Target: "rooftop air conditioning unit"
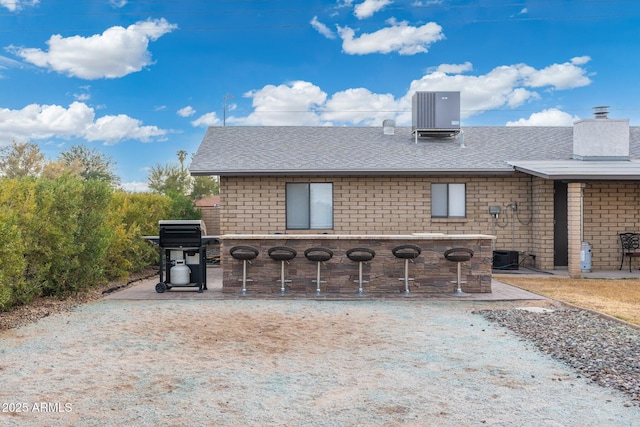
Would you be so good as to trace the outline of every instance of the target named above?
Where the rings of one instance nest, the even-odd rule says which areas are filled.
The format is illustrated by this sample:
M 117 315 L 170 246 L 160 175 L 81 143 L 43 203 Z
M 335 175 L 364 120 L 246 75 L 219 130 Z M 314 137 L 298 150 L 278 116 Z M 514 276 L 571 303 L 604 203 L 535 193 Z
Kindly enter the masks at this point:
M 412 130 L 416 135 L 416 137 L 450 137 L 454 136 L 460 132 L 460 92 L 416 92 L 412 98 Z

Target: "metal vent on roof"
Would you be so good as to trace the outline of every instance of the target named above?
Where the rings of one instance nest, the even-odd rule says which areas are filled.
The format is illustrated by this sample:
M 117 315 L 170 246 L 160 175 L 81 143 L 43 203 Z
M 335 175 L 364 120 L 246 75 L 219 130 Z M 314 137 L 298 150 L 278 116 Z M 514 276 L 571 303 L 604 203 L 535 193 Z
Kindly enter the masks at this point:
M 396 124 L 395 120 L 389 119 L 387 119 L 383 121 L 383 133 L 386 135 L 394 135 L 395 133 L 395 128 Z
M 610 106 L 596 106 L 598 107 L 594 107 L 594 117 L 597 119 L 608 119 L 609 107 Z

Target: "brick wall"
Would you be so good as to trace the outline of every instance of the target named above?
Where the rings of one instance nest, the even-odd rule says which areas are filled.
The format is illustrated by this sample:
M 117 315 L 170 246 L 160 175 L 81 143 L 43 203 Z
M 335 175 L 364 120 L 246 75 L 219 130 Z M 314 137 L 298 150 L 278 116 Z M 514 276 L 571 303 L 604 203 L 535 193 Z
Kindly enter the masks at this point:
M 513 176 L 433 177 L 372 176 L 352 177 L 222 177 L 220 182 L 222 198 L 221 234 L 234 234 L 285 233 L 285 183 L 290 182 L 332 182 L 334 186 L 334 230 L 313 231 L 341 234 L 403 234 L 417 232 L 466 233 L 491 234 L 497 237 L 495 249 L 520 251 L 521 255 L 534 254 L 536 267 L 551 270 L 554 266 L 554 182 L 520 173 Z M 626 231 L 640 231 L 640 183 L 604 182 L 584 184 L 582 210 L 584 217 L 582 228 L 583 240 L 592 246 L 592 269 L 597 270 L 617 269 L 620 264 L 618 233 Z M 437 219 L 430 216 L 432 182 L 449 182 L 466 183 L 467 197 L 467 219 Z M 487 212 L 490 205 L 501 206 L 502 212 L 497 221 Z M 505 207 L 515 201 L 518 207 L 514 214 Z M 580 208 L 569 212 L 574 216 L 579 220 Z M 533 262 L 530 256 L 526 261 L 529 266 Z M 579 243 L 572 248 L 580 251 Z M 299 234 L 305 231 L 294 231 Z
M 620 267 L 621 251 L 618 233 L 630 231 L 640 232 L 640 217 L 639 213 L 640 201 L 640 183 L 632 182 L 604 182 L 602 183 L 587 183 L 584 190 L 584 228 L 583 235 L 584 241 L 589 243 L 592 247 L 591 259 L 593 270 L 612 270 Z
M 208 235 L 220 235 L 220 214 L 221 210 L 219 206 L 207 206 L 205 207 L 200 207 L 201 214 L 201 218 L 205 223 L 206 229 Z
M 532 253 L 536 255 L 535 264 L 537 268 L 548 270 L 552 270 L 554 266 L 554 182 L 535 177 L 532 177 L 533 210 L 532 235 Z
M 229 250 L 236 245 L 247 245 L 258 249 L 259 254 L 248 267 L 246 276 L 252 280 L 247 283 L 247 292 L 265 294 L 280 293 L 281 262 L 272 260 L 268 255 L 268 249 L 277 246 L 286 246 L 297 250 L 297 256 L 285 266 L 285 278 L 292 281 L 286 284 L 287 293 L 314 293 L 317 264 L 304 258 L 304 250 L 319 246 L 328 248 L 334 252 L 333 258 L 322 265 L 321 270 L 322 280 L 328 281 L 320 287 L 323 292 L 341 294 L 354 294 L 358 289 L 358 264 L 346 258 L 346 250 L 357 247 L 368 247 L 376 252 L 374 259 L 363 265 L 363 279 L 370 282 L 363 285 L 365 292 L 373 294 L 398 294 L 404 291 L 404 281 L 398 279 L 404 276 L 404 261 L 393 256 L 391 248 L 409 243 L 419 246 L 423 251 L 409 266 L 409 276 L 414 279 L 410 284 L 410 292 L 418 294 L 441 293 L 450 293 L 455 290 L 457 274 L 457 263 L 446 260 L 443 255 L 444 251 L 453 247 L 467 247 L 475 252 L 470 261 L 462 262 L 462 290 L 471 293 L 482 293 L 491 292 L 491 264 L 492 254 L 490 240 L 471 239 L 459 240 L 435 240 L 375 239 L 317 239 L 312 236 L 302 239 L 225 239 L 221 250 L 223 273 L 223 293 L 236 293 L 241 291 L 242 262 L 231 257 Z

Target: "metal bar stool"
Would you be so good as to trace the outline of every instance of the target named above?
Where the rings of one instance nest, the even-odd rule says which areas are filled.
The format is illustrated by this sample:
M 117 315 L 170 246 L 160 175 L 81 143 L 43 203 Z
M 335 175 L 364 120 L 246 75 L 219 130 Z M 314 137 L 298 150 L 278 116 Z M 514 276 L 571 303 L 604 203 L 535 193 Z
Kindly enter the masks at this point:
M 285 279 L 285 262 L 289 262 L 297 256 L 297 252 L 292 248 L 287 247 L 283 246 L 271 247 L 273 248 L 268 249 L 268 256 L 274 260 L 281 261 L 281 286 L 280 290 L 283 295 L 286 291 L 285 284 L 292 281 Z
M 404 281 L 405 288 L 404 293 L 409 295 L 409 281 L 413 281 L 415 279 L 409 277 L 408 265 L 410 260 L 417 258 L 421 253 L 421 248 L 415 245 L 408 244 L 404 245 L 397 246 L 392 249 L 392 253 L 396 258 L 404 260 L 404 277 L 399 279 Z
M 257 249 L 249 246 L 235 246 L 230 249 L 230 255 L 235 259 L 243 261 L 243 273 L 241 281 L 242 281 L 242 285 L 241 294 L 245 296 L 247 291 L 246 284 L 248 281 L 252 281 L 252 279 L 247 279 L 247 263 L 254 259 L 258 256 L 259 252 Z
M 369 262 L 375 257 L 375 253 L 372 249 L 359 247 L 360 248 L 353 248 L 346 251 L 347 258 L 354 262 L 358 262 L 359 266 L 359 279 L 356 281 L 359 285 L 357 294 L 364 295 L 363 287 L 363 283 L 369 283 L 368 281 L 364 281 L 362 272 L 363 272 L 362 266 L 364 262 Z
M 316 283 L 316 293 L 318 296 L 321 292 L 320 283 L 326 283 L 326 281 L 321 281 L 321 263 L 325 262 L 329 260 L 333 257 L 333 252 L 327 248 L 317 247 L 313 247 L 305 250 L 304 255 L 308 260 L 313 261 L 317 263 L 317 273 L 316 280 L 312 281 Z
M 473 250 L 466 248 L 453 248 L 444 252 L 444 256 L 448 261 L 457 262 L 457 282 L 455 281 L 452 283 L 457 283 L 457 288 L 453 295 L 457 296 L 465 296 L 470 295 L 462 291 L 461 286 L 462 281 L 461 280 L 461 263 L 468 261 L 472 258 L 474 254 Z

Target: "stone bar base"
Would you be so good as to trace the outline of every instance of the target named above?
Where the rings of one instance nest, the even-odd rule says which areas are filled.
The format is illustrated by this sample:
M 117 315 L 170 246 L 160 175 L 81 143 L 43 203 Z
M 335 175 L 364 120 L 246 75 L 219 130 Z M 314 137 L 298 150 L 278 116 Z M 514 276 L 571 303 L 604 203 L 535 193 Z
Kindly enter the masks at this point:
M 317 264 L 304 258 L 304 250 L 313 247 L 326 247 L 335 253 L 332 259 L 322 264 L 321 269 L 321 292 L 330 295 L 356 294 L 358 290 L 358 263 L 348 259 L 344 253 L 351 248 L 362 247 L 373 249 L 376 253 L 375 259 L 363 265 L 363 279 L 369 282 L 363 285 L 365 293 L 372 295 L 400 294 L 404 292 L 404 260 L 395 258 L 391 249 L 398 245 L 413 244 L 423 249 L 421 255 L 409 262 L 409 277 L 415 279 L 409 282 L 410 294 L 452 293 L 456 290 L 457 266 L 455 262 L 447 261 L 443 255 L 446 250 L 456 247 L 464 247 L 474 250 L 474 256 L 470 261 L 462 263 L 462 290 L 467 293 L 491 293 L 492 247 L 493 236 L 483 235 L 446 235 L 438 234 L 394 235 L 277 235 L 226 235 L 222 237 L 221 254 L 221 264 L 223 271 L 223 293 L 239 293 L 242 287 L 242 262 L 231 257 L 228 250 L 237 245 L 252 246 L 259 250 L 259 255 L 247 266 L 247 292 L 253 294 L 281 293 L 281 262 L 270 259 L 267 253 L 268 249 L 275 246 L 286 246 L 297 250 L 297 257 L 285 265 L 286 285 L 286 293 L 315 294 Z

